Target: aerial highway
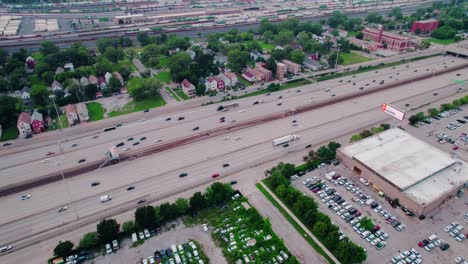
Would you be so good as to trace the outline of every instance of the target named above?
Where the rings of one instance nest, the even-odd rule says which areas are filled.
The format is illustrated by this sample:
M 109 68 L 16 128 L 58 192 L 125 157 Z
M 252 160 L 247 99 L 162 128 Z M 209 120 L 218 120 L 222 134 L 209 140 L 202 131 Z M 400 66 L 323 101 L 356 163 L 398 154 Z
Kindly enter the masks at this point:
M 31 180 L 52 174 L 60 174 L 62 170 L 66 170 L 94 162 L 101 165 L 104 161 L 104 151 L 117 144 L 124 143 L 118 149 L 120 153 L 130 155 L 153 145 L 163 145 L 174 140 L 195 135 L 201 135 L 207 131 L 220 127 L 235 126 L 245 121 L 266 116 L 274 112 L 283 112 L 302 105 L 314 105 L 321 99 L 329 98 L 333 99 L 348 94 L 363 92 L 406 79 L 427 74 L 435 74 L 439 71 L 462 65 L 466 62 L 462 59 L 446 60 L 441 56 L 426 60 L 414 62 L 408 65 L 368 73 L 346 78 L 342 82 L 334 80 L 304 86 L 298 94 L 296 89 L 285 95 L 280 100 L 274 93 L 261 99 L 259 105 L 252 105 L 259 98 L 247 98 L 240 101 L 240 107 L 246 111 L 241 113 L 234 109 L 222 115 L 230 119 L 222 123 L 214 117 L 221 115 L 216 109 L 220 104 L 198 107 L 140 120 L 123 125 L 112 131 L 106 132 L 99 130 L 93 133 L 89 132 L 83 137 L 79 134 L 74 137 L 69 135 L 66 142 L 60 143 L 65 153 L 61 156 L 57 141 L 62 139 L 60 133 L 48 140 L 42 138 L 38 141 L 22 146 L 14 147 L 2 151 L 0 165 L 0 176 L 3 180 L 0 186 L 0 190 Z M 271 105 L 275 105 L 274 111 L 272 112 Z M 284 101 L 278 107 L 279 101 Z M 87 159 L 79 164 L 81 159 Z M 453 78 L 455 83 L 456 72 Z M 428 62 L 431 66 L 427 67 Z M 329 91 L 325 91 L 328 87 Z M 134 145 L 136 141 L 138 145 Z
M 106 141 L 101 135 L 98 139 L 106 146 L 131 136 L 135 138 L 146 136 L 146 144 L 155 144 L 157 139 L 167 140 L 198 132 L 191 130 L 198 125 L 201 130 L 224 125 L 218 121 L 225 116 L 226 123 L 243 121 L 260 116 L 316 103 L 335 97 L 345 96 L 346 91 L 359 91 L 359 85 L 377 87 L 379 80 L 384 79 L 386 83 L 396 79 L 414 77 L 420 72 L 429 73 L 434 70 L 433 77 L 392 88 L 384 91 L 363 96 L 283 118 L 192 143 L 181 148 L 173 148 L 148 156 L 102 168 L 82 175 L 29 190 L 30 199 L 21 202 L 18 194 L 1 198 L 0 208 L 4 213 L 0 219 L 0 241 L 12 243 L 19 249 L 74 228 L 98 221 L 105 217 L 125 212 L 136 207 L 139 200 L 144 199 L 148 202 L 159 200 L 213 181 L 212 174 L 219 173 L 220 179 L 271 160 L 284 157 L 290 153 L 303 152 L 308 144 L 315 146 L 333 139 L 388 120 L 388 116 L 380 112 L 381 102 L 389 103 L 411 115 L 414 108 L 452 96 L 466 94 L 466 90 L 457 94 L 459 86 L 455 83 L 455 79 L 468 75 L 468 67 L 444 74 L 435 74 L 443 69 L 464 65 L 464 60 L 451 57 L 437 57 L 426 60 L 377 71 L 328 81 L 299 88 L 301 92 L 297 93 L 295 89 L 238 100 L 240 106 L 234 110 L 222 113 L 215 110 L 216 106 L 205 106 L 123 125 L 117 136 Z M 83 156 L 91 158 L 95 150 L 92 146 L 82 147 L 91 137 L 77 138 L 78 149 L 69 153 L 62 166 L 70 159 L 70 164 L 76 166 L 75 158 Z M 273 146 L 271 140 L 289 134 L 301 135 L 299 140 L 291 142 L 289 147 Z M 15 175 L 23 180 L 37 170 L 37 166 L 20 165 L 26 168 L 21 172 L 17 171 Z M 168 125 L 166 116 L 177 117 L 185 114 L 184 122 Z M 111 195 L 113 200 L 100 204 L 99 197 L 103 195 Z M 33 149 L 31 154 L 24 154 L 27 159 L 43 153 Z M 57 212 L 58 207 L 68 206 L 68 211 Z M 133 132 L 147 128 L 150 130 L 140 134 Z M 9 177 L 7 173 L 2 170 L 1 177 Z M 182 178 L 178 176 L 185 171 L 188 175 Z M 92 187 L 91 182 L 100 182 L 97 186 Z M 259 99 L 266 102 L 253 105 Z M 127 191 L 131 185 L 136 189 Z M 331 87 L 329 93 L 324 90 Z M 294 126 L 293 119 L 298 125 Z

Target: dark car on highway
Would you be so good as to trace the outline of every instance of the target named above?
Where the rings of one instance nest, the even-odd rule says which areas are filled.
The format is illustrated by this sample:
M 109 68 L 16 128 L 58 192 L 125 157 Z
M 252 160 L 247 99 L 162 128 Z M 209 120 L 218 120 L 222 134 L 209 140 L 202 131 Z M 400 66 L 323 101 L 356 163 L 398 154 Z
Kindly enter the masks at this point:
M 178 120 L 184 120 L 184 117 L 179 117 Z
M 143 111 L 145 113 L 150 111 L 151 110 L 147 109 Z
M 238 183 L 236 182 L 238 181 L 234 180 L 229 183 L 232 185 L 234 185 Z
M 139 145 L 141 143 L 139 142 L 135 142 L 133 143 L 134 147 L 135 145 Z
M 141 204 L 146 202 L 146 200 L 144 199 L 142 199 L 138 201 L 137 204 Z
M 131 141 L 135 139 L 132 137 L 131 137 L 127 139 L 127 141 Z
M 135 189 L 135 187 L 133 186 L 131 186 L 127 188 L 127 191 L 130 191 Z
M 198 126 L 192 129 L 194 131 L 199 130 L 199 127 Z
M 146 140 L 146 137 L 142 137 L 141 136 L 140 141 Z
M 188 175 L 188 174 L 184 172 L 185 173 L 182 173 L 178 176 L 182 178 L 183 177 L 189 176 Z
M 92 182 L 91 185 L 92 187 L 100 185 L 100 182 Z
M 169 121 L 172 119 L 169 117 L 164 120 Z
M 116 147 L 119 147 L 124 146 L 124 142 L 121 142 L 117 144 Z
M 82 163 L 86 161 L 86 159 L 81 159 L 78 161 L 78 163 Z
M 225 163 L 224 165 L 223 163 L 223 167 L 227 167 L 231 165 L 229 163 Z

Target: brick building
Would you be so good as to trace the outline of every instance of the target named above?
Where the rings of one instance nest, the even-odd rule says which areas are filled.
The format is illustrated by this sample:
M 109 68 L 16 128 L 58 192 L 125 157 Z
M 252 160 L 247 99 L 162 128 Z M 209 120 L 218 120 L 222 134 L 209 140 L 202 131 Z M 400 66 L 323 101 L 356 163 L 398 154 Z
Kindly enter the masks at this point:
M 434 19 L 427 19 L 429 20 L 425 20 L 417 21 L 413 22 L 411 30 L 412 33 L 416 33 L 416 32 L 419 28 L 420 33 L 427 34 L 431 33 L 437 29 L 439 25 L 439 21 Z
M 301 65 L 298 64 L 288 60 L 284 59 L 281 62 L 286 65 L 287 69 L 287 73 L 288 72 L 292 74 L 297 75 L 300 73 L 301 69 Z
M 276 76 L 278 80 L 282 80 L 284 77 L 287 71 L 287 67 L 284 63 L 278 62 L 276 62 Z
M 384 30 L 382 25 L 379 25 L 378 29 L 365 28 L 362 32 L 364 40 L 372 40 L 373 42 L 385 44 L 388 47 L 386 48 L 394 51 L 399 52 L 406 50 L 409 46 L 409 38 L 401 35 L 388 32 Z

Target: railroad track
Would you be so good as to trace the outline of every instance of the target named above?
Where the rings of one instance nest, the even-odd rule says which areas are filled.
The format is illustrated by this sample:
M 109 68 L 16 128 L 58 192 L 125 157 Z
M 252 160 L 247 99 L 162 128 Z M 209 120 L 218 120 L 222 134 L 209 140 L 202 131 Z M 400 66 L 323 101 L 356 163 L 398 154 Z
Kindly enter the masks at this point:
M 213 129 L 158 145 L 151 146 L 138 150 L 131 151 L 120 155 L 120 162 L 124 162 L 151 155 L 182 146 L 211 138 L 235 131 L 287 117 L 293 114 L 298 114 L 303 113 L 364 96 L 388 90 L 409 83 L 431 78 L 432 77 L 459 70 L 468 67 L 468 62 L 460 65 L 442 70 L 436 73 L 427 73 L 423 75 L 408 79 L 397 81 L 389 84 L 385 84 L 380 87 L 356 92 L 334 98 L 329 99 L 316 103 L 299 107 L 285 111 L 278 112 L 253 119 Z M 44 185 L 62 180 L 64 178 L 72 178 L 98 169 L 106 160 L 102 159 L 87 164 L 70 169 L 60 172 L 53 173 L 34 179 L 6 186 L 0 188 L 0 197 L 6 196 Z

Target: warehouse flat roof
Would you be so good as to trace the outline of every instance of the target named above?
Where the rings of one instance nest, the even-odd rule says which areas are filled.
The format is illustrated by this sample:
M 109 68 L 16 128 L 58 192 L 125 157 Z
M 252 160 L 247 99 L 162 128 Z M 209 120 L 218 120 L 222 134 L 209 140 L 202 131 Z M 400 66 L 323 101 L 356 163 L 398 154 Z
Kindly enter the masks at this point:
M 358 161 L 400 190 L 403 191 L 440 172 L 446 168 L 454 164 L 455 160 L 442 151 L 428 144 L 397 128 L 382 132 L 375 136 L 370 137 L 344 148 L 343 152 L 347 155 Z

